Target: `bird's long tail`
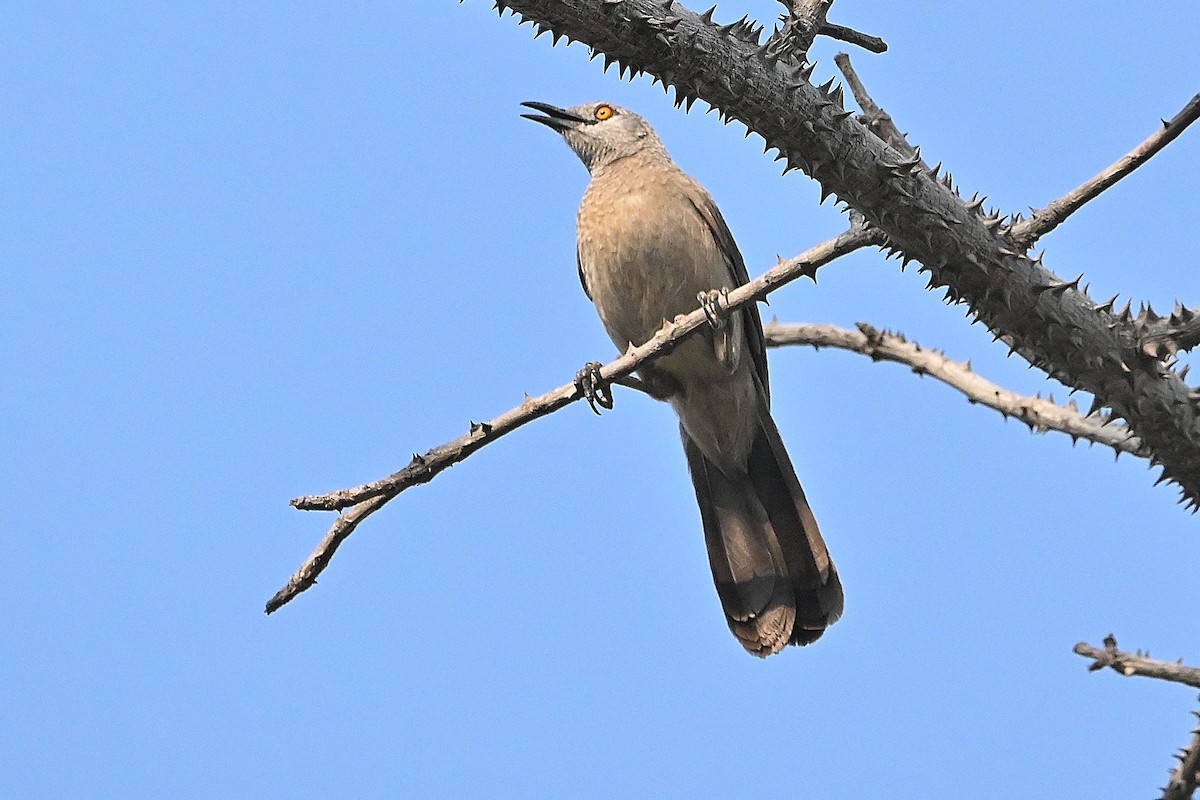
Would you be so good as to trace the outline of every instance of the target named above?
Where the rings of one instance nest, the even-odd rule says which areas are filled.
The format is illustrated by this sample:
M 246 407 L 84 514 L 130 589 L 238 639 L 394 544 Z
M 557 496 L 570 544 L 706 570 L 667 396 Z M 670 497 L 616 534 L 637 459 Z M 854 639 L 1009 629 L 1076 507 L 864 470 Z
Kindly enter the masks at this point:
M 839 578 L 764 398 L 759 403 L 758 426 L 745 473 L 730 475 L 706 458 L 681 426 L 683 442 L 700 510 L 714 580 L 730 629 L 749 653 L 762 657 L 778 652 L 787 644 L 805 645 L 814 641 L 842 614 L 843 594 Z

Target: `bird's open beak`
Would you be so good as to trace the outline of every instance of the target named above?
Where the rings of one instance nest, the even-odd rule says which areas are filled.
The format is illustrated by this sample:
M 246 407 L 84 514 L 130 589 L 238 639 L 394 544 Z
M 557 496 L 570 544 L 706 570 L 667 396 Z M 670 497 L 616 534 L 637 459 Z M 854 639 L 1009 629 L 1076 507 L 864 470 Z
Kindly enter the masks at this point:
M 542 112 L 545 116 L 533 114 L 521 114 L 524 118 L 541 123 L 560 133 L 587 122 L 588 120 L 564 109 L 549 104 L 532 102 L 522 102 L 523 106 Z

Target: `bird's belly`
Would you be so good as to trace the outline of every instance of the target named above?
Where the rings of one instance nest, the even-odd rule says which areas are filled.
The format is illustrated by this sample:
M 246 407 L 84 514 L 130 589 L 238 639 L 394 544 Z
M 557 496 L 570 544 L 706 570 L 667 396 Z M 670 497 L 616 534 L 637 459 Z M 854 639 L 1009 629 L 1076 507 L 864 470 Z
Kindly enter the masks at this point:
M 727 267 L 715 252 L 695 252 L 698 248 L 681 247 L 663 239 L 662 231 L 654 231 L 636 241 L 619 242 L 606 254 L 604 268 L 589 271 L 587 278 L 592 297 L 605 328 L 616 345 L 623 350 L 631 343 L 640 345 L 653 336 L 666 322 L 699 308 L 698 293 L 730 284 Z
M 691 374 L 682 383 L 681 391 L 669 401 L 680 418 L 682 426 L 708 459 L 732 477 L 744 471 L 758 427 L 758 394 L 748 366 L 744 363 L 734 372 L 712 372 L 705 375 Z M 694 337 L 689 341 L 703 343 Z

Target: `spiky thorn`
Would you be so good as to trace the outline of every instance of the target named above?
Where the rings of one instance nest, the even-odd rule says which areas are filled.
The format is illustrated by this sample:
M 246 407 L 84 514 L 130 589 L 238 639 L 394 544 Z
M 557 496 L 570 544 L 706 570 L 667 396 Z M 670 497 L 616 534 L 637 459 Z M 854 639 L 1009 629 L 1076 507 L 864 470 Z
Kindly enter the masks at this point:
M 1177 137 L 1200 116 L 1200 94 L 1196 94 L 1169 122 L 1116 162 L 1066 195 L 1052 202 L 1045 207 L 1034 212 L 1031 218 L 1014 226 L 1012 230 L 1014 241 L 1023 248 L 1028 248 L 1041 237 L 1055 228 L 1078 209 L 1142 165 Z
M 1077 278 L 1069 282 L 1064 281 L 1055 283 L 1049 287 L 1049 291 L 1060 295 L 1069 290 L 1073 291 L 1078 290 L 1080 282 L 1084 276 L 1082 272 Z
M 961 392 L 971 403 L 990 408 L 1005 416 L 1018 419 L 1037 431 L 1060 431 L 1075 439 L 1081 439 L 1113 448 L 1118 453 L 1126 453 L 1145 458 L 1150 454 L 1141 442 L 1127 427 L 1109 424 L 1098 415 L 1082 415 L 1072 403 L 1065 406 L 1037 397 L 1022 396 L 988 380 L 971 369 L 970 363 L 953 361 L 939 351 L 923 347 L 900 334 L 886 331 L 861 322 L 854 331 L 827 324 L 782 324 L 772 321 L 764 329 L 768 347 L 803 346 L 836 348 L 858 353 L 878 361 L 888 361 L 905 365 L 918 374 L 930 376 Z
M 746 21 L 748 17 L 744 16 L 742 18 L 726 25 L 720 25 L 716 26 L 719 32 L 724 36 L 735 35 L 734 31 L 740 28 Z
M 829 95 L 829 99 L 840 109 L 844 109 L 844 93 L 842 85 L 840 83 L 835 86 L 833 90 Z
M 1005 222 L 1004 218 L 997 216 L 993 217 L 985 217 L 982 221 L 983 225 L 993 234 L 998 234 L 1005 226 Z
M 413 458 L 409 465 L 390 476 L 371 483 L 322 495 L 295 498 L 290 503 L 298 509 L 342 511 L 317 548 L 267 604 L 266 611 L 272 613 L 315 584 L 318 576 L 330 562 L 338 547 L 356 528 L 360 522 L 407 489 L 431 480 L 447 468 L 464 460 L 476 451 L 524 425 L 584 398 L 583 392 L 573 379 L 568 383 L 538 397 L 527 397 L 524 402 L 464 435 Z M 805 275 L 814 275 L 817 268 L 858 249 L 878 244 L 881 239 L 879 232 L 851 229 L 769 270 L 757 278 L 730 291 L 723 304 L 729 312 L 760 299 L 776 289 Z M 673 320 L 642 345 L 630 349 L 600 369 L 601 379 L 617 382 L 629 376 L 643 364 L 672 350 L 688 334 L 708 323 L 703 309 L 697 308 L 694 312 Z
M 753 45 L 758 45 L 762 34 L 766 27 L 752 20 L 743 25 L 738 37 L 747 43 Z

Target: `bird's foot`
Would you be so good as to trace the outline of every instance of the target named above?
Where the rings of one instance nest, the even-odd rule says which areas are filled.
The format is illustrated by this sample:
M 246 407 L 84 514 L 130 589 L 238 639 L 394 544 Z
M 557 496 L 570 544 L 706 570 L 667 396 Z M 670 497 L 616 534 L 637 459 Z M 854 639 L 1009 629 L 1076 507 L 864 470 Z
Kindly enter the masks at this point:
M 600 371 L 603 364 L 593 361 L 586 364 L 576 373 L 575 384 L 593 411 L 597 416 L 601 413 L 597 406 L 606 409 L 613 409 L 613 397 L 611 391 L 611 383 L 602 377 Z
M 729 290 L 728 286 L 723 288 L 699 292 L 697 298 L 711 327 L 716 331 L 720 331 L 724 329 L 727 323 L 727 314 L 726 305 L 728 300 Z

